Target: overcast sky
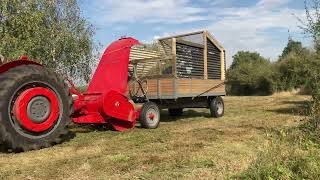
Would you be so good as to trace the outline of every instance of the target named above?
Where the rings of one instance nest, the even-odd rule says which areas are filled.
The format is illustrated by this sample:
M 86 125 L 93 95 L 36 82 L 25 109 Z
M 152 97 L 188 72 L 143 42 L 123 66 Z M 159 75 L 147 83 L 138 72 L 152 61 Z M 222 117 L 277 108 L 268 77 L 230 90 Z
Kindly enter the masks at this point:
M 96 34 L 95 39 L 105 46 L 122 36 L 131 36 L 143 41 L 148 42 L 160 37 L 187 32 L 207 29 L 227 50 L 227 64 L 230 65 L 232 61 L 232 57 L 237 51 L 242 50 L 257 51 L 267 58 L 274 60 L 278 57 L 287 43 L 290 29 L 290 34 L 294 39 L 302 41 L 307 46 L 311 46 L 310 39 L 306 38 L 298 27 L 299 23 L 296 17 L 304 18 L 304 5 L 303 0 L 80 0 L 81 7 L 83 14 L 96 28 Z

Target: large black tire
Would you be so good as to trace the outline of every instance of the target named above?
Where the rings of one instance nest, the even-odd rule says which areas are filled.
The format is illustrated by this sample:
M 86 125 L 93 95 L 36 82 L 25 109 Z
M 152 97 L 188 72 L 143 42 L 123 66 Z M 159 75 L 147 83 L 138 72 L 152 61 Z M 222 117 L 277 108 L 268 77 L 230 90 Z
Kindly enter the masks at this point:
M 174 117 L 178 117 L 183 115 L 183 108 L 179 108 L 177 109 L 168 109 L 169 115 Z
M 6 149 L 11 149 L 16 152 L 20 152 L 34 150 L 49 147 L 55 144 L 61 143 L 68 132 L 67 126 L 70 122 L 70 118 L 73 108 L 73 100 L 68 87 L 58 75 L 43 67 L 35 65 L 21 65 L 10 70 L 0 75 L 0 136 Z M 44 132 L 34 133 L 36 132 L 31 132 L 22 127 L 17 120 L 14 113 L 12 113 L 12 107 L 16 99 L 21 92 L 30 88 L 34 88 L 35 87 L 41 87 L 49 89 L 56 94 L 58 98 L 60 111 L 58 119 L 55 122 L 49 129 Z
M 218 96 L 220 97 L 215 97 L 215 98 L 211 100 L 210 105 L 210 112 L 212 117 L 219 118 L 223 116 L 224 116 L 224 102 L 222 98 L 223 97 Z
M 156 104 L 152 102 L 147 102 L 143 104 L 142 108 L 141 108 L 139 121 L 140 121 L 142 127 L 148 129 L 155 129 L 159 126 L 160 120 L 160 110 L 157 104 Z M 154 114 L 154 118 L 150 118 L 150 114 Z

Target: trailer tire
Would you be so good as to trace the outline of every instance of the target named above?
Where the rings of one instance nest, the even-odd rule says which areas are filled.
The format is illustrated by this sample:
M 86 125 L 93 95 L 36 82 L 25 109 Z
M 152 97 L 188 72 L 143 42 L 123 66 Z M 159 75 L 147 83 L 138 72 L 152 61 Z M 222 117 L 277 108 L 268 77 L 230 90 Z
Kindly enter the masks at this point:
M 178 108 L 176 109 L 168 109 L 169 115 L 174 117 L 178 117 L 183 115 L 183 108 Z
M 223 116 L 224 114 L 224 102 L 222 98 L 223 97 L 218 96 L 211 100 L 210 105 L 210 109 L 211 117 L 219 118 Z
M 155 129 L 159 126 L 160 120 L 160 110 L 157 104 L 152 102 L 148 102 L 144 103 L 141 109 L 140 113 L 140 117 L 139 119 L 142 127 L 148 129 Z
M 57 74 L 52 72 L 46 68 L 38 65 L 20 65 L 22 66 L 15 67 L 0 75 L 0 137 L 2 137 L 5 148 L 10 149 L 15 152 L 21 152 L 46 148 L 62 142 L 69 133 L 67 126 L 70 122 L 70 117 L 73 110 L 73 101 L 67 85 Z M 49 124 L 47 129 L 43 130 L 35 131 L 26 127 L 17 117 L 14 107 L 17 106 L 17 99 L 25 92 L 31 89 L 36 89 L 38 88 L 46 89 L 52 93 L 56 99 L 58 110 L 53 112 L 52 107 L 53 102 L 49 99 L 45 100 L 46 96 L 36 95 L 28 102 L 27 114 L 29 119 L 32 119 L 32 122 L 36 123 L 36 118 L 46 118 L 37 124 Z M 34 100 L 38 100 L 38 107 L 30 103 Z M 44 115 L 44 113 L 49 112 L 49 115 Z M 51 117 L 52 123 L 48 122 Z M 45 111 L 42 110 L 46 107 Z

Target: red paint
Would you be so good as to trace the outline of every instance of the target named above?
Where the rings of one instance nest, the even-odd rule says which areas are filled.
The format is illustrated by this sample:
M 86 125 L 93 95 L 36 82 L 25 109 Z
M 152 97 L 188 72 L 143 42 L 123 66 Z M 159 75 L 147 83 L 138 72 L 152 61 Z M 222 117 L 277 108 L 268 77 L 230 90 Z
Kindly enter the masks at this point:
M 42 65 L 33 61 L 27 60 L 16 60 L 18 61 L 14 61 L 1 65 L 0 68 L 0 74 L 5 72 L 9 70 L 10 69 L 14 68 L 21 65 L 37 65 L 42 66 Z
M 46 88 L 38 87 L 34 88 L 32 88 L 25 91 L 18 97 L 15 103 L 14 110 L 15 115 L 17 119 L 24 128 L 32 132 L 42 132 L 47 130 L 52 127 L 54 123 L 58 120 L 59 116 L 59 102 L 57 97 L 55 93 L 50 90 Z M 39 124 L 32 121 L 28 116 L 27 112 L 27 108 L 28 104 L 32 98 L 36 97 L 37 96 L 43 96 L 47 98 L 50 102 L 51 113 L 50 114 L 48 118 L 44 122 Z
M 73 121 L 77 123 L 84 123 L 88 124 L 93 123 L 108 123 L 102 115 L 100 109 L 102 109 L 102 99 L 101 94 L 84 94 L 79 97 L 79 99 L 75 100 L 74 107 L 74 113 L 73 117 L 74 119 Z
M 152 113 L 148 116 L 150 117 L 148 118 L 153 120 L 155 117 L 156 116 Z
M 100 115 L 101 114 L 97 112 L 95 113 L 89 114 L 87 115 L 74 118 L 73 117 L 73 121 L 74 123 L 85 124 L 102 124 L 106 123 L 106 122 L 105 118 Z
M 26 55 L 22 55 L 20 59 L 21 60 L 28 60 L 27 56 Z
M 77 95 L 78 99 L 74 103 L 74 107 L 73 122 L 78 123 L 109 123 L 118 131 L 125 131 L 123 130 L 134 128 L 138 114 L 135 110 L 133 105 L 129 101 L 126 95 L 128 76 L 128 70 L 130 51 L 133 45 L 139 44 L 139 42 L 132 38 L 123 38 L 111 44 L 105 51 L 90 83 L 86 93 L 82 94 L 76 91 L 73 84 L 70 81 L 71 87 L 70 92 Z
M 116 131 L 120 131 L 121 132 L 126 130 L 131 129 L 135 127 L 135 123 L 128 122 L 124 121 L 120 121 L 116 119 L 112 118 L 111 117 L 110 121 L 109 121 L 112 126 Z
M 87 93 L 96 93 L 98 92 L 104 94 L 104 95 L 113 90 L 125 96 L 126 92 L 128 76 L 128 68 L 130 52 L 132 46 L 140 43 L 132 38 L 124 38 L 112 43 L 105 51 L 96 70 L 92 79 L 89 85 Z
M 110 91 L 104 98 L 103 106 L 103 110 L 106 115 L 117 119 L 120 120 L 132 122 L 135 121 L 136 117 L 134 106 L 128 101 L 127 97 L 125 97 L 118 93 L 114 91 Z

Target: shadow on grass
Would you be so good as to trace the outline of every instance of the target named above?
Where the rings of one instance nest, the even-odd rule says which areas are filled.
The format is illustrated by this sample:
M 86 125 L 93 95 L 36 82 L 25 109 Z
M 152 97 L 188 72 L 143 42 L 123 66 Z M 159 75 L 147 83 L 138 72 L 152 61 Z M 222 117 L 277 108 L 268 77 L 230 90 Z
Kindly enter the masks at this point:
M 289 101 L 288 100 L 280 102 L 283 104 L 294 105 L 308 105 L 309 101 L 305 100 L 295 101 Z
M 258 131 L 263 131 L 263 132 L 267 131 L 271 131 L 273 129 L 271 128 L 266 127 L 262 126 L 261 126 L 250 124 L 245 124 L 238 126 L 239 128 L 248 129 L 248 130 L 250 129 L 254 129 Z
M 0 143 L 0 153 L 6 154 L 17 153 L 24 153 L 24 151 L 22 151 L 22 149 L 14 151 L 6 145 L 2 143 Z M 71 141 L 74 137 L 75 139 L 76 134 L 75 132 L 69 131 L 67 134 L 60 137 L 62 141 L 59 143 L 58 144 L 63 143 L 65 143 Z M 51 144 L 51 146 L 44 148 L 40 148 L 40 149 L 44 149 L 49 148 L 55 145 L 56 145 L 55 143 L 53 144 Z M 33 150 L 35 151 L 39 149 L 37 149 Z M 26 152 L 28 152 L 27 150 Z
M 309 101 L 283 101 L 282 104 L 285 104 L 289 106 L 290 107 L 280 108 L 276 109 L 268 110 L 269 112 L 273 112 L 281 114 L 289 114 L 300 115 L 304 116 L 308 114 Z
M 183 115 L 181 116 L 170 116 L 168 110 L 162 110 L 161 113 L 161 118 L 160 123 L 163 122 L 173 122 L 188 118 L 193 118 L 191 117 L 197 118 L 195 117 L 211 118 L 210 113 L 206 112 L 200 112 L 190 109 L 188 109 L 183 111 Z M 72 132 L 77 133 L 89 133 L 95 131 L 99 131 L 101 132 L 106 131 L 114 131 L 114 130 L 111 125 L 104 124 L 106 125 L 100 124 L 87 124 L 83 125 L 79 124 L 74 124 L 70 126 L 70 129 L 72 129 Z M 138 119 L 135 128 L 143 128 L 140 123 Z
M 114 131 L 114 129 L 108 124 L 74 124 L 70 126 L 70 129 L 72 129 L 72 132 L 77 133 L 75 134 L 80 133 L 90 133 L 96 131 L 100 132 L 109 131 Z
M 161 111 L 161 122 L 172 122 L 181 120 L 187 118 L 198 117 L 211 118 L 210 114 L 206 112 L 201 112 L 190 109 L 186 110 L 184 110 L 182 116 L 170 116 L 169 112 L 166 110 Z

